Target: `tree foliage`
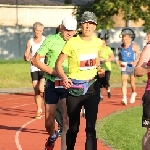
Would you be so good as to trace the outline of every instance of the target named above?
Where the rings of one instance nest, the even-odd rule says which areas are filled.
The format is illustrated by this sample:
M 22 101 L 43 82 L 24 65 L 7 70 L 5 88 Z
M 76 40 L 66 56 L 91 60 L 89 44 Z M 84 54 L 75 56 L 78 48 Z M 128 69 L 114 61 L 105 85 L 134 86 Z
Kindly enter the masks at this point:
M 72 4 L 72 0 L 64 0 L 64 4 Z
M 92 2 L 90 2 L 84 5 L 80 6 L 77 7 L 77 11 L 76 14 L 78 19 L 84 11 L 91 11 L 95 13 L 98 18 L 98 28 L 105 29 L 107 30 L 114 27 L 114 23 L 116 23 L 112 20 L 112 16 L 117 15 L 121 13 L 123 15 L 123 19 L 127 21 L 128 20 L 132 20 L 136 22 L 138 22 L 140 18 L 145 21 L 144 25 L 143 23 L 144 31 L 150 30 L 150 0 L 143 0 L 145 1 L 139 0 L 95 0 Z

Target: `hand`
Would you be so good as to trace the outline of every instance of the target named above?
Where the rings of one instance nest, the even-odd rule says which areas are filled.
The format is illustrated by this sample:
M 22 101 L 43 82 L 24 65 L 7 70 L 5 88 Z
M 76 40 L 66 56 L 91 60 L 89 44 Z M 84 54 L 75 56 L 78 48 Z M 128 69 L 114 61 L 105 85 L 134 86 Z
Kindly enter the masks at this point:
M 104 77 L 105 75 L 105 70 L 101 69 L 99 69 L 98 72 L 99 77 Z
M 67 78 L 66 78 L 62 80 L 63 84 L 63 87 L 66 89 L 70 88 L 73 84 L 71 80 Z
M 136 67 L 134 70 L 134 76 L 137 77 L 141 77 L 146 74 L 148 73 L 148 69 L 147 69 L 144 67 Z
M 104 64 L 106 61 L 105 60 L 101 60 L 100 63 L 100 64 Z
M 24 60 L 26 61 L 30 61 L 30 55 L 28 56 L 24 55 Z
M 138 62 L 131 62 L 132 66 L 135 67 L 137 63 Z
M 116 65 L 120 66 L 120 61 L 116 61 Z

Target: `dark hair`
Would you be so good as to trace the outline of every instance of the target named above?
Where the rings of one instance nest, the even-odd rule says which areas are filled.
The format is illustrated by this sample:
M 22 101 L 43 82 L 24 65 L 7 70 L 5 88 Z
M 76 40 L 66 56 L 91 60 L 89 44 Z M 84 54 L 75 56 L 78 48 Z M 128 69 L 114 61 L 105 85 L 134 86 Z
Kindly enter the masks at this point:
M 106 41 L 106 38 L 99 38 L 102 40 Z
M 59 25 L 56 29 L 56 33 L 57 35 L 60 31 L 60 29 L 61 25 Z

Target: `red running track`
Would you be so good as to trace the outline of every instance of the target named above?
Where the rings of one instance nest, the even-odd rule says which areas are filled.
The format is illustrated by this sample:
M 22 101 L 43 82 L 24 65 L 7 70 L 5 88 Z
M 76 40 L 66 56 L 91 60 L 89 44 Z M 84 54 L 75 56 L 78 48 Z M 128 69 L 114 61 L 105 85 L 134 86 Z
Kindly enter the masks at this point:
M 34 150 L 34 149 L 38 150 L 42 150 L 44 149 L 44 145 L 48 136 L 45 130 L 44 123 L 44 116 L 39 120 L 35 120 L 34 117 L 36 113 L 36 106 L 34 102 L 34 99 L 33 94 L 23 93 L 19 93 L 21 94 L 1 94 L 0 97 L 0 150 Z M 113 88 L 112 91 L 112 95 L 113 95 L 111 99 L 108 99 L 106 95 L 104 95 L 104 101 L 99 104 L 99 106 L 98 119 L 102 118 L 108 115 L 117 111 L 121 110 L 134 106 L 141 105 L 141 98 L 144 92 L 144 88 L 137 88 L 137 93 L 138 93 L 136 101 L 134 104 L 129 104 L 126 106 L 122 106 L 120 103 L 122 97 L 121 94 L 121 89 L 119 88 Z M 85 148 L 85 119 L 81 117 L 81 121 L 80 130 L 78 134 L 76 146 L 75 144 L 75 150 L 84 150 Z M 98 150 L 110 150 L 110 148 L 109 148 L 103 144 L 99 139 L 98 142 Z M 60 137 L 56 142 L 54 150 L 61 150 L 60 147 Z M 130 97 L 131 93 L 131 89 L 128 89 L 128 97 Z M 44 107 L 43 105 L 43 109 L 44 111 Z

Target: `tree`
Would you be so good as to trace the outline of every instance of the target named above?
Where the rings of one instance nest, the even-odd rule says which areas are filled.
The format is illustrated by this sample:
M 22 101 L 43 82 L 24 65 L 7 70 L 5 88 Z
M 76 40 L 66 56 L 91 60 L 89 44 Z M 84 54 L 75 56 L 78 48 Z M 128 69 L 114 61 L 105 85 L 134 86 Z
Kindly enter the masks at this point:
M 123 15 L 123 19 L 127 21 L 128 20 L 132 20 L 136 22 L 138 22 L 140 18 L 146 22 L 143 24 L 144 28 L 144 31 L 150 30 L 150 0 L 143 0 L 145 1 L 139 0 L 95 0 L 92 2 L 90 2 L 84 5 L 80 6 L 77 7 L 77 14 L 76 12 L 77 18 L 81 16 L 81 14 L 85 11 L 91 11 L 95 13 L 98 19 L 98 28 L 105 29 L 107 30 L 114 27 L 114 23 L 112 19 L 112 16 L 117 15 L 120 13 Z
M 72 4 L 72 0 L 64 0 L 64 3 L 67 4 Z

